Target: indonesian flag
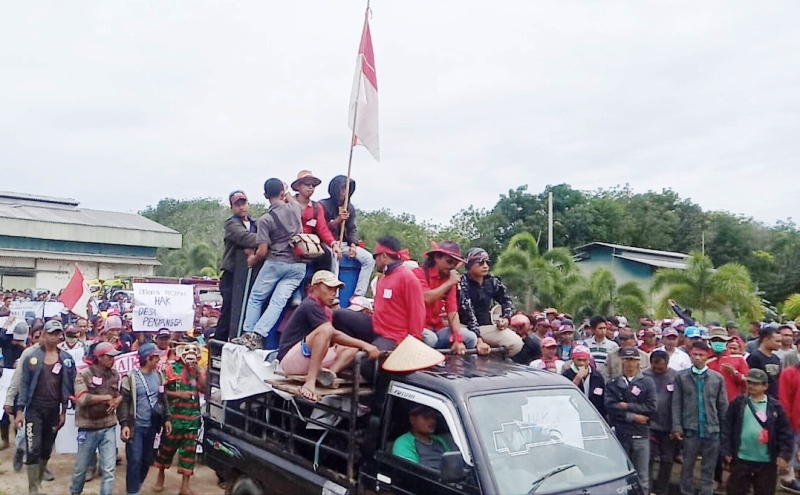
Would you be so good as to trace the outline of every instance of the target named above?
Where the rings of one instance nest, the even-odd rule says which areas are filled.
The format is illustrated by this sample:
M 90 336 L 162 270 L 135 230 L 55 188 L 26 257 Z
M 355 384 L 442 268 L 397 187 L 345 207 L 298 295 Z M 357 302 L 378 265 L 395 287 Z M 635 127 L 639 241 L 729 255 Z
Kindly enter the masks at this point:
M 367 12 L 359 48 L 353 85 L 351 94 L 349 112 L 349 128 L 354 131 L 354 139 L 353 146 L 359 143 L 366 147 L 376 161 L 380 161 L 380 155 L 378 119 L 378 93 L 374 54 Z
M 73 313 L 84 318 L 88 318 L 87 309 L 87 305 L 92 297 L 89 288 L 76 262 L 74 273 L 69 282 L 60 296 L 60 301 Z

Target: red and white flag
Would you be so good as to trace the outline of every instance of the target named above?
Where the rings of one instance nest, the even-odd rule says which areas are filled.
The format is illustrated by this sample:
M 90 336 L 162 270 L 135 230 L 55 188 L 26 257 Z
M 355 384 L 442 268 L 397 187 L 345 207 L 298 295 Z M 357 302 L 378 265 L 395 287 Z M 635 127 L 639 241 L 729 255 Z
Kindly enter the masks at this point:
M 58 299 L 73 313 L 84 318 L 88 318 L 87 305 L 90 301 L 92 296 L 88 286 L 76 262 L 75 271 L 67 285 Z
M 353 146 L 359 143 L 366 147 L 376 161 L 380 161 L 380 155 L 378 117 L 378 92 L 374 53 L 368 19 L 369 11 L 367 11 L 359 48 L 349 110 L 349 126 L 354 132 L 354 139 Z

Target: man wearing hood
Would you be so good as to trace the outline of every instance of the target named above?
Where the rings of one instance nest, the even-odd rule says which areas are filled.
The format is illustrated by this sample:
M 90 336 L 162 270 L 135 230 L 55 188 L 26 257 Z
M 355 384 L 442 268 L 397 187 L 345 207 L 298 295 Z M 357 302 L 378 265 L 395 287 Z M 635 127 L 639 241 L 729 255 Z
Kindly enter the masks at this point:
M 344 208 L 345 199 L 348 195 L 347 176 L 339 175 L 332 179 L 328 187 L 329 197 L 319 202 L 323 207 L 328 226 L 334 237 L 338 238 L 344 222 L 344 242 L 342 249 L 349 258 L 358 262 L 361 266 L 354 294 L 363 296 L 367 294 L 371 275 L 375 267 L 375 262 L 370 252 L 358 246 L 359 239 L 356 223 L 356 211 L 350 200 L 356 188 L 355 180 L 349 179 L 349 195 L 346 209 Z M 334 259 L 332 271 L 338 276 L 339 265 Z M 344 251 L 344 245 L 348 246 L 346 251 Z

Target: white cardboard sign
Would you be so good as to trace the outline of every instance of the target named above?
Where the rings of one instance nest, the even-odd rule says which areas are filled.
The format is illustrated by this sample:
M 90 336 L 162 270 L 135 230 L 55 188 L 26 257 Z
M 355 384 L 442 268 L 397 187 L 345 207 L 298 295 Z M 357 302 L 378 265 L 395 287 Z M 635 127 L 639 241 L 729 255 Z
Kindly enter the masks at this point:
M 167 328 L 173 331 L 188 331 L 192 329 L 194 322 L 194 302 L 193 285 L 169 284 L 134 283 L 133 331 L 155 332 L 161 328 Z

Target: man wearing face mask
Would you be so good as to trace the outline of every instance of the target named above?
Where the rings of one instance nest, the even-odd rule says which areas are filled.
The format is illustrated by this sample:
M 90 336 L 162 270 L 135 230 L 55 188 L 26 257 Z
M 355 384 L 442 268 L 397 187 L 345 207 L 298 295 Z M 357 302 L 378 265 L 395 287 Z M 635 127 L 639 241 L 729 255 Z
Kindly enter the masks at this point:
M 79 339 L 79 330 L 75 325 L 70 325 L 65 330 L 65 340 L 58 344 L 58 348 L 70 354 L 76 362 L 82 362 L 86 351 L 86 345 Z

